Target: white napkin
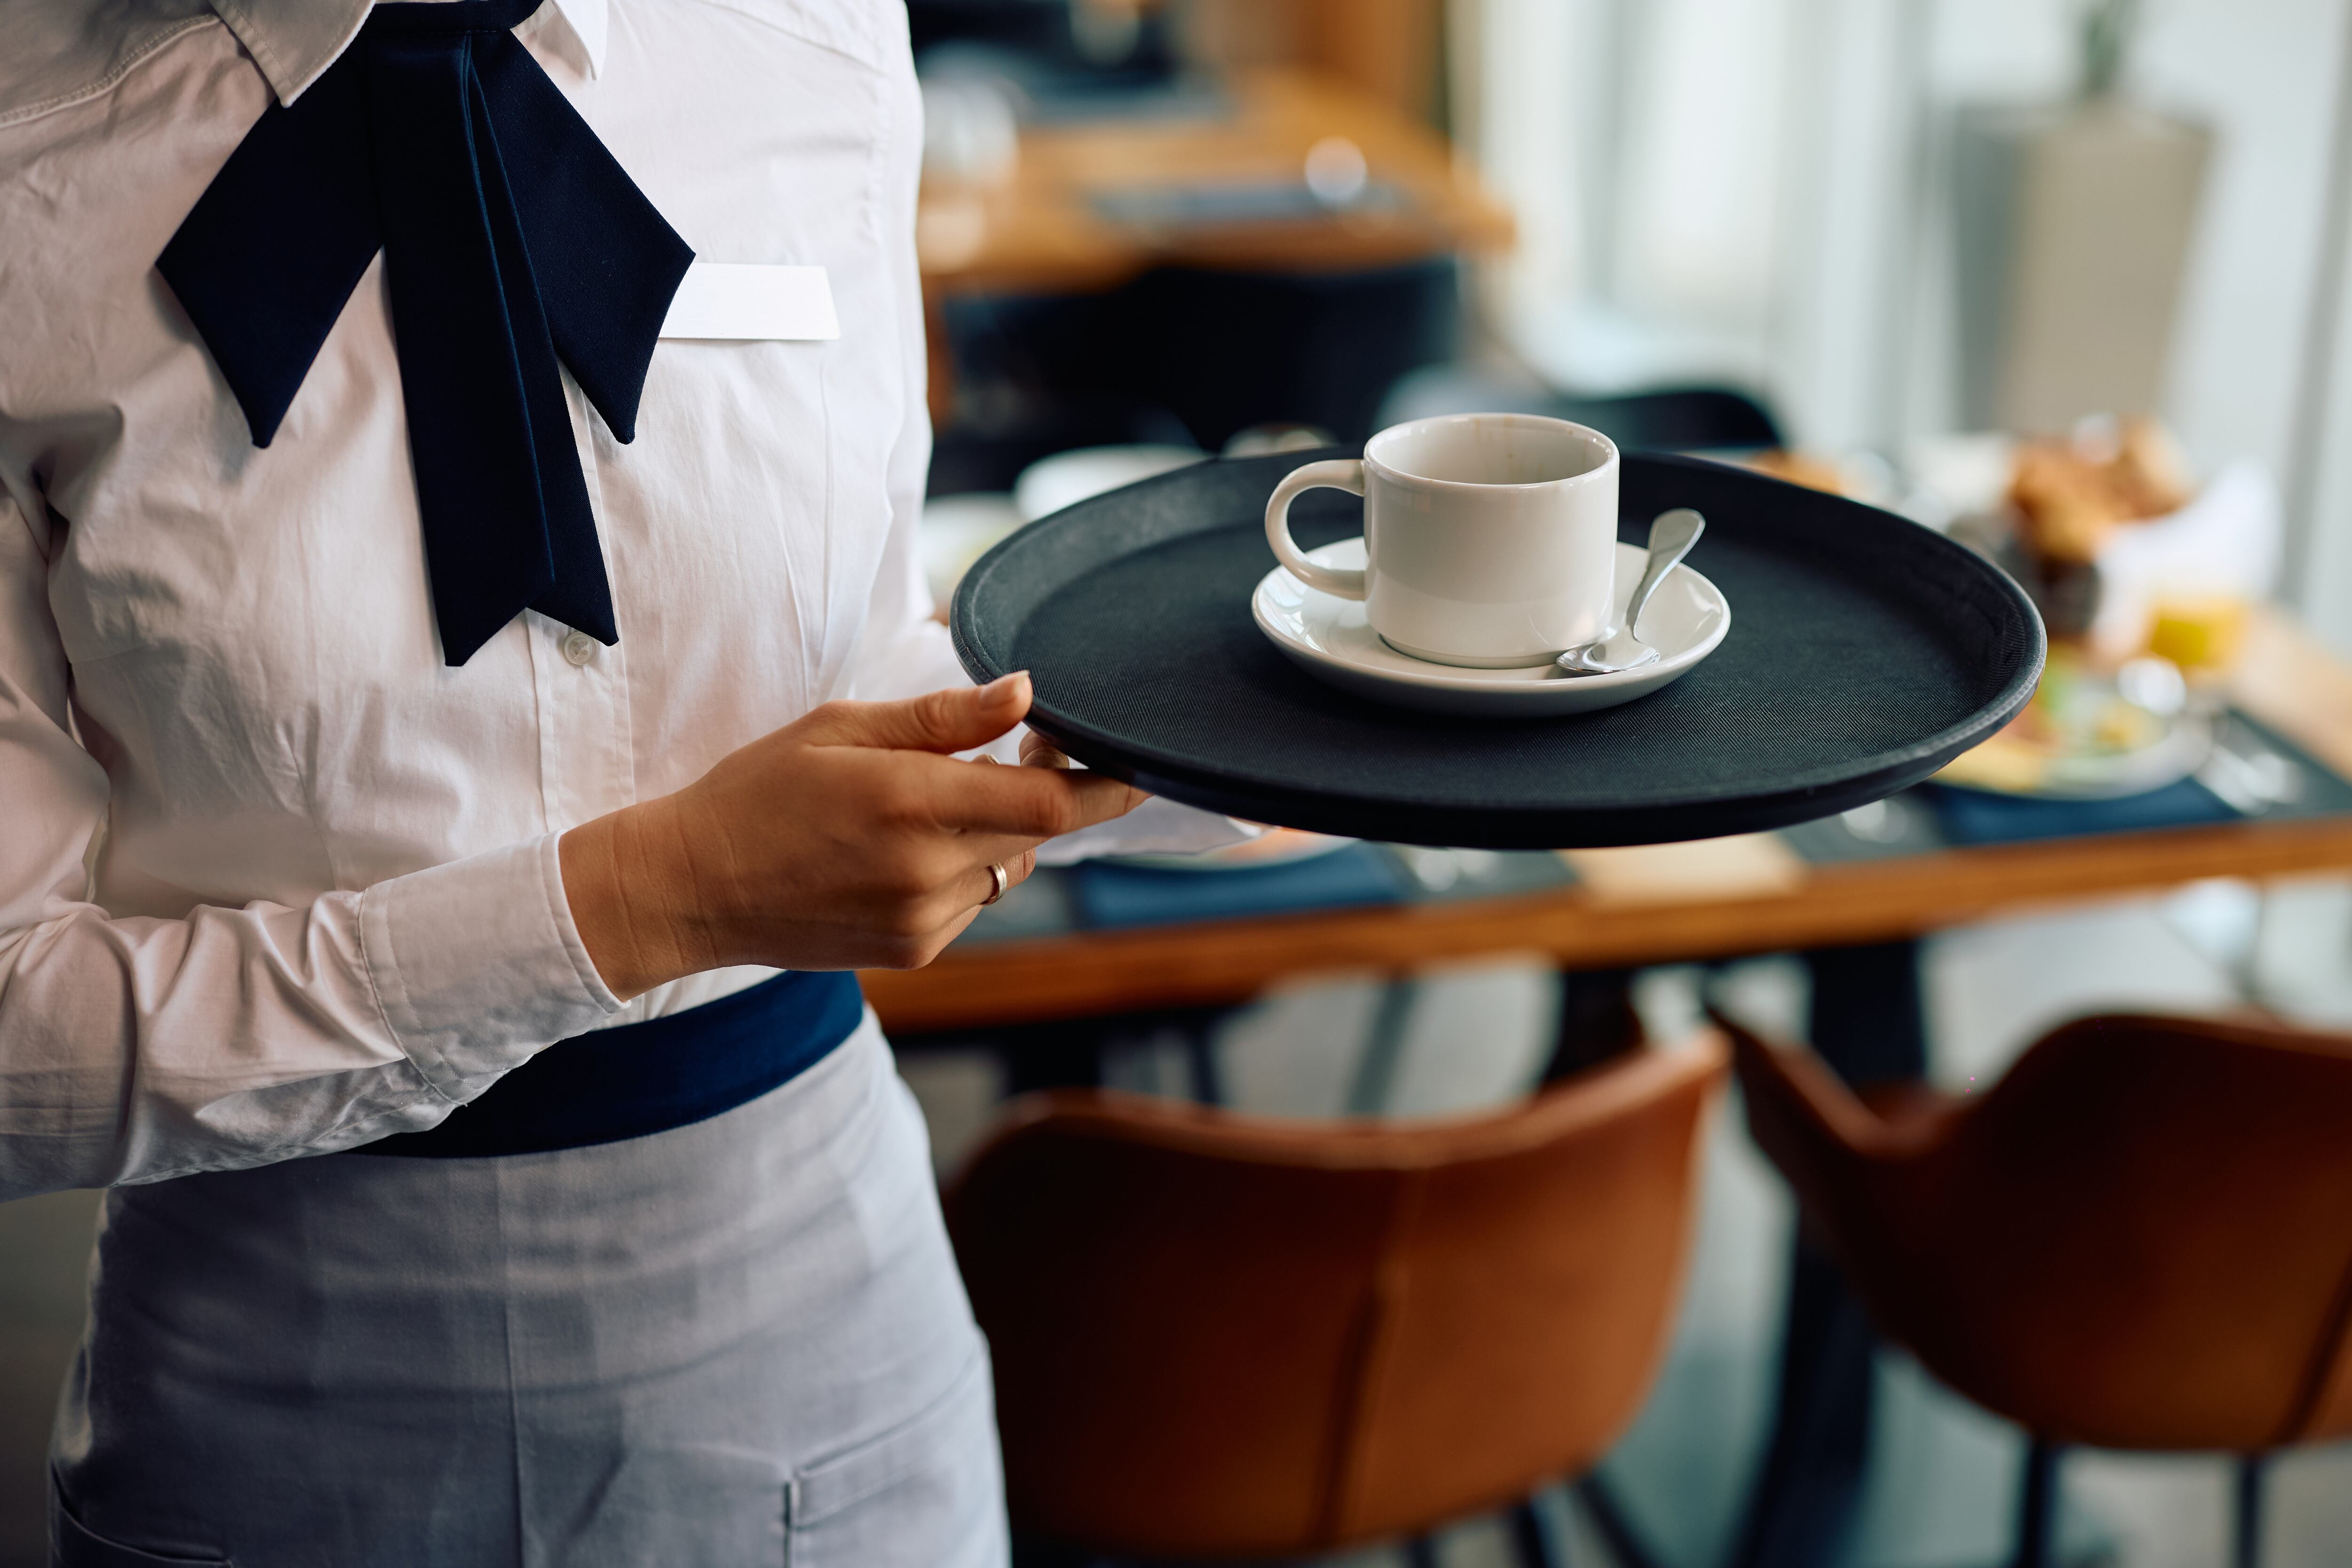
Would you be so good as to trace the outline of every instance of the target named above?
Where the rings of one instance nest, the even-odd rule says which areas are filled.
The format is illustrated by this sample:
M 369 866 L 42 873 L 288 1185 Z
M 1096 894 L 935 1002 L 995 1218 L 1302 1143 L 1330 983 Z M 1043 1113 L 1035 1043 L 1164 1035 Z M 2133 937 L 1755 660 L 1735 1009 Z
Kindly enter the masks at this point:
M 1060 867 L 1088 859 L 1123 855 L 1198 853 L 1255 839 L 1265 833 L 1265 827 L 1155 796 L 1123 816 L 1045 841 L 1039 848 L 1039 865 Z M 1018 765 L 1021 740 L 1029 731 L 1023 724 L 983 748 L 958 754 L 968 759 L 984 753 L 1007 765 Z
M 1265 828 L 1160 797 L 1151 798 L 1124 816 L 1049 840 L 1039 850 L 1040 866 L 1066 866 L 1087 859 L 1129 854 L 1190 854 L 1217 848 L 1259 837 Z

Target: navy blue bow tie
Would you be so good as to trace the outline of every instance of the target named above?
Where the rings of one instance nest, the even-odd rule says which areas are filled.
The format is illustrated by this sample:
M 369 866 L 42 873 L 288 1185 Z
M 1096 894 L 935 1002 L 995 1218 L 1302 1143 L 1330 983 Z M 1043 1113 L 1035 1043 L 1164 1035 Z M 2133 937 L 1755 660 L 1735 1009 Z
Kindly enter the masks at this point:
M 270 105 L 184 222 L 157 263 L 237 396 L 256 445 L 268 446 L 341 309 L 374 255 L 383 250 L 430 580 L 445 660 L 456 667 L 527 606 L 610 644 L 617 640 L 613 605 L 559 372 L 560 358 L 620 442 L 628 442 L 659 327 L 693 256 L 510 32 L 540 0 L 379 5 L 351 47 L 290 106 Z

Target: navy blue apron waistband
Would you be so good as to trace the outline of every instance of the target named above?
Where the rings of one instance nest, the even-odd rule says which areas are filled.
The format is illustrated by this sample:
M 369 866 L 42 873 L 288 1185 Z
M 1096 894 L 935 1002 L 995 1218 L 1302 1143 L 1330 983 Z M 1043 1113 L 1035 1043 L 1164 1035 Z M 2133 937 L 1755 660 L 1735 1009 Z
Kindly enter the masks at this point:
M 352 1151 L 362 1154 L 471 1158 L 544 1152 L 634 1139 L 705 1120 L 766 1094 L 824 1058 L 856 1029 L 863 1016 L 862 993 L 849 972 L 788 972 L 728 996 L 677 1014 L 575 1037 L 544 1048 L 432 1129 L 391 1136 Z

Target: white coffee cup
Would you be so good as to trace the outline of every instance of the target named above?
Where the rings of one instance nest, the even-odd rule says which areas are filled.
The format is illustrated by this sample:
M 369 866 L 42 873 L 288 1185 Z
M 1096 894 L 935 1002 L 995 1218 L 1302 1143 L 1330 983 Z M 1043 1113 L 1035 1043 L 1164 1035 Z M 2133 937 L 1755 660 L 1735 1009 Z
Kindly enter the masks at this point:
M 1285 476 L 1266 504 L 1266 535 L 1282 564 L 1311 588 L 1365 603 L 1371 628 L 1398 651 L 1433 662 L 1475 668 L 1534 666 L 1608 635 L 1612 613 L 1620 461 L 1614 443 L 1596 430 L 1555 418 L 1516 413 L 1435 416 L 1396 426 L 1371 437 L 1361 459 L 1310 463 Z M 1289 535 L 1287 511 L 1298 493 L 1320 486 L 1363 495 L 1368 569 L 1341 570 L 1307 560 Z

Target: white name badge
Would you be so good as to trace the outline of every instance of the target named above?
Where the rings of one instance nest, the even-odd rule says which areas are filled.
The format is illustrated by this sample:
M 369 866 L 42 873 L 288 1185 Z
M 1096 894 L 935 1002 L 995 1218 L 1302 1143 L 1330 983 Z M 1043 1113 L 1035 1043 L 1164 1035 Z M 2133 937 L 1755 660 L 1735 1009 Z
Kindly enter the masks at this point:
M 664 339 L 824 341 L 838 339 L 840 332 L 825 268 L 819 266 L 704 263 L 692 263 L 676 293 L 659 334 Z

